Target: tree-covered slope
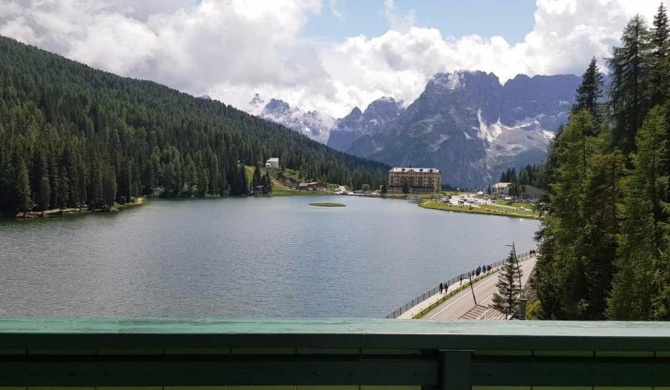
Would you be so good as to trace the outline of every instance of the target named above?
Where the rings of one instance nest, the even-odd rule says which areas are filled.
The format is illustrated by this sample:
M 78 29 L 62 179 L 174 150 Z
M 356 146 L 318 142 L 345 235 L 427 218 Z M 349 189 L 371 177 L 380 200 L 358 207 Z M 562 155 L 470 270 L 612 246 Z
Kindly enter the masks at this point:
M 263 163 L 268 157 L 278 157 L 285 168 L 299 169 L 309 179 L 360 187 L 364 182 L 376 188 L 383 182 L 388 166 L 337 152 L 281 126 L 267 122 L 219 102 L 194 97 L 152 82 L 124 78 L 83 65 L 0 36 L 0 210 L 10 212 L 76 206 L 107 207 L 140 195 L 183 196 L 220 196 L 245 194 L 248 190 L 243 166 Z
M 660 4 L 651 29 L 640 15 L 632 18 L 623 31 L 620 47 L 613 48 L 612 57 L 607 60 L 611 78 L 607 104 L 598 104 L 605 89 L 594 58 L 586 71 L 568 124 L 557 136 L 551 146 L 544 174 L 549 184 L 547 214 L 538 233 L 539 255 L 532 281 L 538 300 L 530 304 L 539 318 L 565 320 L 670 320 L 670 152 L 670 42 L 669 23 L 665 6 Z

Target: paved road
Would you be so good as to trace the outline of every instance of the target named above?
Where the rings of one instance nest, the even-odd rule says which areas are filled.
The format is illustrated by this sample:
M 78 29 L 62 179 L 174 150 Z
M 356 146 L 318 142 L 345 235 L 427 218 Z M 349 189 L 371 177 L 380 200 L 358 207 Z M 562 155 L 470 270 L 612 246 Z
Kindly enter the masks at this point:
M 472 295 L 472 290 L 468 287 L 443 303 L 424 316 L 423 319 L 432 319 L 457 320 L 475 306 Z M 493 294 L 497 291 L 495 285 L 498 279 L 498 274 L 497 272 L 475 283 L 473 287 L 477 300 L 477 304 L 487 306 L 492 303 Z M 536 259 L 532 258 L 521 263 L 521 267 L 523 272 L 522 279 L 522 283 L 525 287 L 536 261 Z

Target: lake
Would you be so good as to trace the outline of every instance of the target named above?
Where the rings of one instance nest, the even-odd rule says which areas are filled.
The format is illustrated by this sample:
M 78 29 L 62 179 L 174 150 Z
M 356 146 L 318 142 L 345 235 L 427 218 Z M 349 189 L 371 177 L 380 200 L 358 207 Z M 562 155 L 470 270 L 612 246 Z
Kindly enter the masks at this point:
M 86 317 L 382 317 L 406 302 L 456 275 L 504 258 L 510 250 L 506 245 L 515 242 L 518 254 L 536 247 L 532 238 L 540 223 L 535 220 L 467 214 L 422 209 L 411 201 L 344 196 L 307 196 L 197 200 L 153 200 L 144 205 L 116 213 L 99 213 L 34 220 L 0 220 L 0 316 Z M 348 207 L 332 208 L 308 206 L 313 202 L 341 202 Z

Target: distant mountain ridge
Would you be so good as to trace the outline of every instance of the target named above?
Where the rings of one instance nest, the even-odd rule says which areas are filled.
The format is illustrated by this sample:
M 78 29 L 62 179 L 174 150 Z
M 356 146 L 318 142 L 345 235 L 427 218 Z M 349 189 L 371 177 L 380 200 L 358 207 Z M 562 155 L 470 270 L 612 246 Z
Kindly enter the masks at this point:
M 391 97 L 383 97 L 370 103 L 363 113 L 358 107 L 354 108 L 350 114 L 343 118 L 337 120 L 331 130 L 327 145 L 341 151 L 345 151 L 349 149 L 354 141 L 363 136 L 374 134 L 383 130 L 387 124 L 396 119 L 404 110 L 402 101 L 397 101 Z
M 433 166 L 442 170 L 444 183 L 460 187 L 480 187 L 496 181 L 500 171 L 512 166 L 517 167 L 545 162 L 547 148 L 555 130 L 562 124 L 567 122 L 568 114 L 581 78 L 573 75 L 543 76 L 518 76 L 502 85 L 497 76 L 491 73 L 462 71 L 436 74 L 428 83 L 423 93 L 410 106 L 377 132 L 364 135 L 352 142 L 351 146 L 343 151 L 351 154 L 384 162 L 393 166 Z
M 427 84 L 422 94 L 406 108 L 392 97 L 383 97 L 372 102 L 364 111 L 356 107 L 346 116 L 338 120 L 314 111 L 304 112 L 281 100 L 272 99 L 267 103 L 257 95 L 250 102 L 258 111 L 260 117 L 285 126 L 340 151 L 397 166 L 433 166 L 443 170 L 443 183 L 463 187 L 481 187 L 495 181 L 500 172 L 509 168 L 545 162 L 547 148 L 555 130 L 567 121 L 577 88 L 582 79 L 574 75 L 534 76 L 519 75 L 502 84 L 496 74 L 477 71 L 458 71 L 450 73 L 437 73 Z
M 286 102 L 282 100 L 273 98 L 258 112 L 258 116 L 271 122 L 283 125 L 297 132 L 305 135 L 311 139 L 326 145 L 329 138 L 331 129 L 335 123 L 335 119 L 327 115 L 314 111 L 303 112 L 300 108 L 292 107 Z M 249 107 L 257 110 L 265 102 L 257 93 L 249 103 Z

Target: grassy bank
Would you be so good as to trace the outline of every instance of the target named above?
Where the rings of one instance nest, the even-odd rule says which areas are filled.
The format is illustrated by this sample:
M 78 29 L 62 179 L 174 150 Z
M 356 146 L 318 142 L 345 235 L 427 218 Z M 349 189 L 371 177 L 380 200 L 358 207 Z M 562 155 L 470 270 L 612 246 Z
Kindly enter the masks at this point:
M 316 203 L 310 203 L 309 205 L 313 206 L 322 207 L 346 207 L 346 205 L 345 204 L 330 202 L 318 202 Z
M 443 203 L 436 200 L 422 200 L 419 204 L 420 207 L 430 209 L 477 214 L 503 216 L 519 218 L 540 219 L 539 214 L 529 211 L 511 210 L 499 208 L 495 206 L 487 205 L 480 207 L 475 207 L 466 205 L 462 206 L 459 206 Z

